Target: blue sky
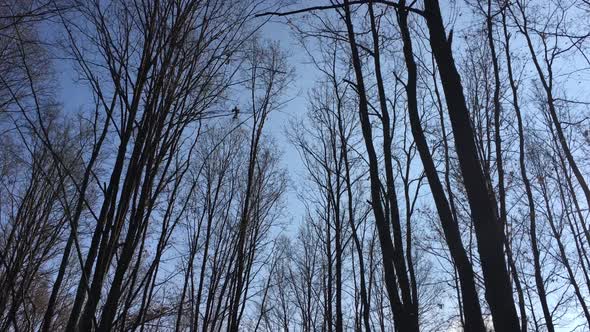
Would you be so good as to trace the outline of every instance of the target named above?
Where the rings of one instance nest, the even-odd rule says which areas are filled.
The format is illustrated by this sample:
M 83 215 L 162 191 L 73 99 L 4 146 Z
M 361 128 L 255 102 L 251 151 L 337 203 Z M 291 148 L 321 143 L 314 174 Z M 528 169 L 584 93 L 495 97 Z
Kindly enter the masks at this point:
M 286 23 L 286 18 L 275 17 L 262 27 L 259 33 L 262 38 L 278 42 L 290 57 L 289 62 L 295 69 L 295 74 L 290 90 L 284 98 L 290 100 L 281 110 L 271 114 L 264 131 L 267 137 L 277 143 L 282 153 L 282 165 L 288 172 L 290 181 L 288 191 L 285 198 L 286 205 L 284 221 L 292 224 L 289 230 L 296 230 L 304 215 L 304 206 L 297 197 L 297 187 L 303 184 L 304 174 L 303 164 L 297 151 L 289 142 L 285 129 L 289 122 L 301 119 L 306 113 L 308 91 L 312 88 L 318 75 L 308 56 L 300 44 L 295 38 L 291 29 Z M 91 96 L 81 82 L 76 82 L 77 74 L 73 69 L 72 62 L 61 59 L 57 59 L 54 63 L 56 70 L 60 93 L 59 97 L 66 113 L 75 112 L 81 109 L 90 109 L 93 103 Z M 46 33 L 51 34 L 52 30 L 47 30 Z
M 266 136 L 277 143 L 282 153 L 282 164 L 289 174 L 289 187 L 285 200 L 286 206 L 284 218 L 286 222 L 291 223 L 290 231 L 296 229 L 304 214 L 304 208 L 297 197 L 296 188 L 299 184 L 303 174 L 302 164 L 297 151 L 289 142 L 285 130 L 289 122 L 302 118 L 306 111 L 306 101 L 307 91 L 314 85 L 314 73 L 313 66 L 307 63 L 309 59 L 298 43 L 293 37 L 291 30 L 281 19 L 272 20 L 262 27 L 260 34 L 262 38 L 280 42 L 281 47 L 289 54 L 289 63 L 295 67 L 295 75 L 292 85 L 284 99 L 291 100 L 281 110 L 271 114 L 264 131 Z M 52 64 L 55 68 L 57 83 L 59 87 L 58 97 L 66 113 L 75 113 L 82 109 L 86 110 L 93 107 L 93 100 L 83 82 L 77 82 L 77 74 L 73 68 L 73 62 L 57 58 Z M 45 33 L 52 33 L 51 29 L 47 29 Z
M 278 142 L 282 152 L 282 164 L 287 169 L 290 181 L 286 199 L 285 219 L 291 222 L 290 230 L 295 230 L 304 216 L 304 207 L 297 196 L 297 187 L 303 183 L 304 169 L 298 152 L 288 139 L 285 130 L 290 121 L 295 121 L 303 118 L 306 112 L 308 90 L 313 87 L 317 74 L 313 65 L 309 64 L 309 58 L 298 42 L 293 36 L 291 29 L 280 19 L 275 19 L 264 26 L 260 34 L 266 39 L 279 41 L 282 48 L 286 50 L 290 57 L 290 64 L 295 67 L 295 75 L 293 83 L 286 98 L 293 98 L 282 110 L 271 114 L 268 124 L 265 129 L 266 134 Z

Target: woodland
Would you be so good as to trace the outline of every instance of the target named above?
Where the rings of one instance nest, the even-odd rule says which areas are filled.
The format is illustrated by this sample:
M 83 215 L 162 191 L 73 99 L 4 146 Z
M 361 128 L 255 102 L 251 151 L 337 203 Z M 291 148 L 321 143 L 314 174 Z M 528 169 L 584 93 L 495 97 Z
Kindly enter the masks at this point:
M 417 332 L 590 331 L 590 0 L 0 0 L 0 331 L 280 331 L 323 332 L 366 331 Z M 277 26 L 288 32 L 290 42 L 276 37 Z

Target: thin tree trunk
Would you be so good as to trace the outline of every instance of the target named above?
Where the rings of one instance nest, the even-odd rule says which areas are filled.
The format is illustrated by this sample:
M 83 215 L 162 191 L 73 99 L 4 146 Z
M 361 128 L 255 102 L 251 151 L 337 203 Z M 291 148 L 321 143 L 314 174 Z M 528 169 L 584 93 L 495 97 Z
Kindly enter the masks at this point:
M 406 313 L 398 291 L 396 277 L 396 270 L 393 265 L 396 260 L 396 253 L 391 236 L 391 231 L 381 201 L 381 183 L 379 177 L 378 159 L 373 142 L 371 123 L 369 118 L 368 103 L 364 81 L 361 60 L 359 56 L 354 29 L 351 16 L 349 1 L 345 0 L 344 5 L 345 20 L 356 80 L 356 89 L 359 96 L 359 113 L 362 131 L 363 136 L 368 156 L 371 194 L 371 203 L 374 215 L 381 247 L 385 283 L 391 306 L 394 313 L 394 319 L 397 329 L 405 331 L 417 331 L 417 326 L 412 326 L 412 318 Z M 409 298 L 409 293 L 403 298 Z M 398 259 L 401 255 L 397 254 Z
M 548 307 L 543 279 L 541 271 L 540 254 L 537 241 L 535 204 L 530 182 L 527 174 L 525 158 L 525 146 L 524 127 L 518 97 L 518 91 L 516 83 L 514 79 L 510 49 L 510 42 L 506 22 L 506 16 L 504 11 L 502 11 L 503 28 L 508 76 L 512 93 L 514 110 L 516 115 L 519 141 L 519 167 L 527 198 L 529 210 L 530 234 L 535 274 L 535 281 L 545 320 L 548 331 L 553 332 L 554 328 L 551 313 Z M 523 332 L 526 328 L 526 321 L 522 321 L 522 326 Z M 521 309 L 521 318 L 525 316 L 523 309 Z

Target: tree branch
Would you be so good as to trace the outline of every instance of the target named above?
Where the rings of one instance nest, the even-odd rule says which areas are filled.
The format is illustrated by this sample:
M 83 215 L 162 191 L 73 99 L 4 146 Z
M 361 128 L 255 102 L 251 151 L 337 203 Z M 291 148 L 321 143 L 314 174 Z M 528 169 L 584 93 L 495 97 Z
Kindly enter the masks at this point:
M 307 12 L 325 10 L 335 9 L 339 8 L 344 7 L 344 3 L 338 4 L 328 5 L 308 7 L 290 11 L 282 12 L 266 12 L 254 15 L 256 17 L 271 16 L 286 16 L 304 13 Z M 382 4 L 393 7 L 397 9 L 402 9 L 424 16 L 425 12 L 421 10 L 412 7 L 402 6 L 398 3 L 392 1 L 382 0 L 374 0 L 373 3 L 377 3 Z M 364 0 L 359 0 L 357 1 L 350 1 L 349 4 L 352 5 L 365 4 L 370 1 Z

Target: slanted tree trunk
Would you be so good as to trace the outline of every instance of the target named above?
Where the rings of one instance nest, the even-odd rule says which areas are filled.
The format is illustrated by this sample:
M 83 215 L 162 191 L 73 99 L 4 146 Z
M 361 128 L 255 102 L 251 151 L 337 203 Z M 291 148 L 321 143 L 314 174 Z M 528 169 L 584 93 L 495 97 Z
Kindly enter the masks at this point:
M 486 289 L 486 299 L 491 309 L 495 330 L 500 331 L 520 331 L 519 322 L 512 294 L 512 289 L 503 250 L 504 242 L 504 233 L 501 225 L 497 219 L 493 200 L 488 189 L 478 156 L 468 110 L 466 104 L 460 77 L 454 62 L 450 41 L 446 36 L 438 0 L 425 0 L 425 17 L 429 32 L 432 51 L 436 60 L 446 98 L 446 101 L 455 140 L 455 145 L 463 179 L 474 223 Z
M 411 38 L 407 20 L 408 12 L 404 9 L 397 9 L 397 15 L 402 37 L 404 56 L 408 75 L 406 87 L 408 110 L 412 132 L 431 190 L 440 219 L 448 247 L 459 275 L 461 293 L 463 300 L 463 311 L 465 315 L 465 331 L 485 331 L 485 326 L 483 320 L 472 267 L 462 242 L 458 224 L 453 216 L 435 166 L 422 128 L 417 101 L 417 69 L 413 54 Z M 400 5 L 405 7 L 405 1 L 401 0 Z
M 548 307 L 544 282 L 541 271 L 540 252 L 538 247 L 536 225 L 536 212 L 534 199 L 530 181 L 527 173 L 525 155 L 525 148 L 526 146 L 523 120 L 518 98 L 518 89 L 514 77 L 512 66 L 512 57 L 510 53 L 510 41 L 507 28 L 505 11 L 503 9 L 502 14 L 503 31 L 505 47 L 507 72 L 511 89 L 513 106 L 517 120 L 517 124 L 519 144 L 519 168 L 521 176 L 525 189 L 529 211 L 529 229 L 535 274 L 535 282 L 544 317 L 548 331 L 553 332 L 554 328 L 550 311 Z M 526 329 L 526 319 L 521 324 L 523 331 Z M 521 318 L 526 317 L 525 312 L 521 307 Z

